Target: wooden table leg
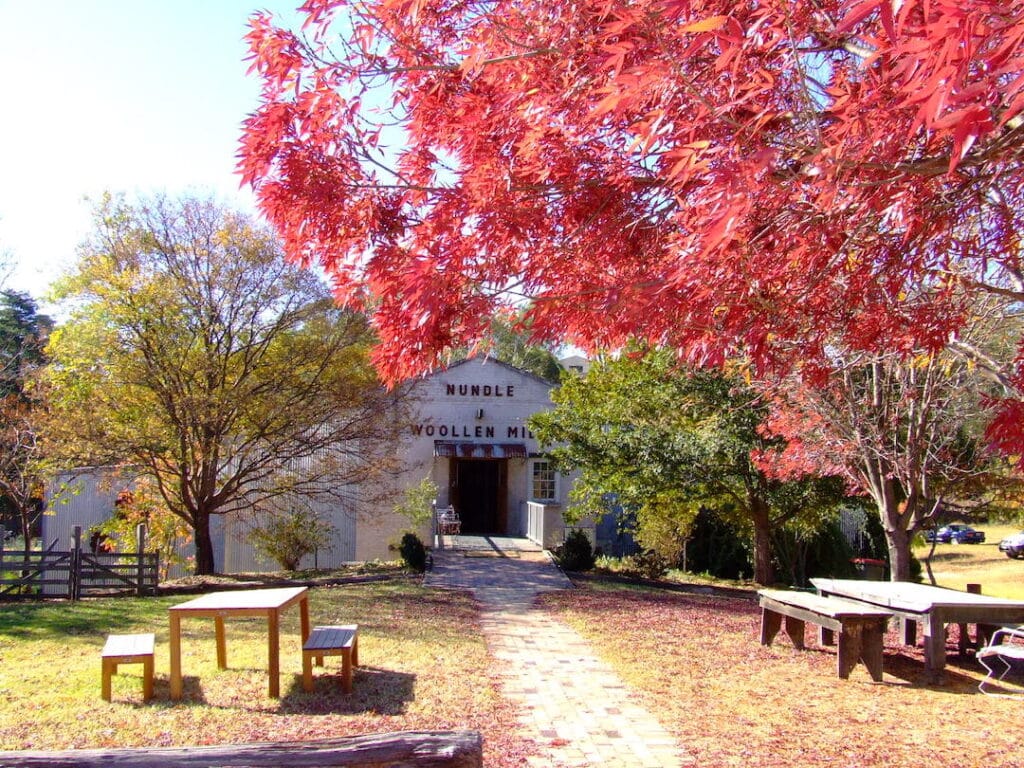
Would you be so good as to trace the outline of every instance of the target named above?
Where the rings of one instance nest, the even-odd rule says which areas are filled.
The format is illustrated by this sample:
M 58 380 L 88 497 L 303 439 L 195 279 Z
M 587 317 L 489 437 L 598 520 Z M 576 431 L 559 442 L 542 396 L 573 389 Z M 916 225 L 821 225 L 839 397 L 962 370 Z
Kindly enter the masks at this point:
M 310 625 L 308 602 L 308 598 L 304 595 L 300 601 L 299 606 L 300 612 L 301 632 L 302 644 L 304 645 L 309 636 L 311 630 Z
M 774 612 L 766 608 L 762 608 L 761 626 L 760 633 L 760 644 L 769 647 L 781 627 L 781 623 L 782 615 Z
M 352 648 L 342 649 L 343 668 L 342 683 L 342 688 L 344 693 L 351 693 L 353 676 L 353 669 Z
M 859 622 L 851 621 L 844 625 L 843 630 L 838 634 L 837 671 L 839 679 L 848 679 L 851 672 L 861 658 L 863 643 L 863 626 Z
M 945 626 L 941 616 L 932 611 L 925 623 L 924 652 L 926 670 L 928 674 L 929 682 L 942 683 L 946 659 L 945 644 Z
M 804 635 L 805 637 L 805 621 L 789 616 L 784 616 L 784 622 L 785 630 L 795 649 L 802 650 L 805 648 Z
M 268 655 L 269 677 L 269 697 L 278 699 L 280 695 L 279 678 L 279 615 L 277 610 L 269 610 L 268 615 Z
M 170 616 L 170 696 L 172 700 L 181 700 L 183 692 L 181 662 L 180 617 L 171 611 Z
M 981 629 L 979 625 L 976 625 L 975 630 L 976 643 L 972 643 L 969 634 L 969 625 L 962 622 L 958 624 L 959 633 L 958 644 L 958 654 L 961 656 L 965 655 L 966 651 L 969 647 L 978 648 L 982 647 L 980 640 Z M 971 594 L 981 594 L 981 585 L 977 583 L 968 583 L 966 586 L 966 591 Z
M 887 621 L 883 620 L 866 624 L 862 630 L 862 638 L 861 657 L 865 664 L 872 679 L 876 682 L 883 682 L 883 653 L 884 637 Z
M 227 669 L 225 624 L 223 616 L 217 615 L 215 619 L 216 651 L 218 668 L 223 670 Z
M 151 655 L 143 659 L 143 697 L 144 701 L 148 701 L 153 697 L 154 679 L 154 657 Z
M 304 594 L 299 603 L 302 644 L 303 647 L 306 641 L 309 637 L 311 629 L 309 616 L 308 599 Z M 324 658 L 321 654 L 313 658 L 317 666 L 323 666 L 324 662 Z

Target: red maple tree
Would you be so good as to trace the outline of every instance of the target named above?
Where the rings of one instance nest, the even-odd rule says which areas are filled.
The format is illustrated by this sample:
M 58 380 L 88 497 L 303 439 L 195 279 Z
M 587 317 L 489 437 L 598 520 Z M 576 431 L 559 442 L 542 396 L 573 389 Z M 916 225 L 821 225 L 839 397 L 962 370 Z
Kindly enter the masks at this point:
M 972 366 L 948 352 L 920 354 L 910 361 L 895 353 L 859 353 L 843 355 L 833 350 L 831 364 L 823 380 L 812 381 L 796 373 L 770 386 L 771 415 L 762 426 L 763 434 L 785 438 L 756 456 L 759 467 L 770 476 L 786 479 L 825 474 L 844 477 L 853 492 L 873 500 L 886 537 L 892 580 L 911 580 L 911 546 L 915 533 L 992 502 L 989 492 L 1008 485 L 998 463 L 983 461 L 970 434 L 969 423 L 984 417 L 986 399 L 976 390 Z
M 262 103 L 246 122 L 238 166 L 295 259 L 325 267 L 342 300 L 370 305 L 381 342 L 376 361 L 392 381 L 426 369 L 447 349 L 480 339 L 496 309 L 531 301 L 526 321 L 537 339 L 566 339 L 586 349 L 619 346 L 632 337 L 674 347 L 693 362 L 716 363 L 739 353 L 763 369 L 822 359 L 829 344 L 856 350 L 937 349 L 957 340 L 979 292 L 1003 298 L 1007 307 L 1024 298 L 1019 236 L 1024 212 L 1024 0 L 762 0 L 577 0 L 307 0 L 302 33 L 279 28 L 263 13 L 251 21 L 252 68 L 262 80 Z M 1024 366 L 1011 355 L 993 363 L 1007 399 L 992 435 L 1006 447 L 1021 437 Z

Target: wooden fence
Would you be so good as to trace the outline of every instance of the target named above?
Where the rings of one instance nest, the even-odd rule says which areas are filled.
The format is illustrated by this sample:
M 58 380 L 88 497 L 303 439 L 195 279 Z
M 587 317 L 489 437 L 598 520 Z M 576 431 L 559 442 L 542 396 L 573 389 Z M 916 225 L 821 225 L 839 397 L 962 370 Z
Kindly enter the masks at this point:
M 80 526 L 75 526 L 71 550 L 56 550 L 56 539 L 46 549 L 33 551 L 5 550 L 0 541 L 0 599 L 33 598 L 45 596 L 65 596 L 74 601 L 84 596 L 122 594 L 144 595 L 155 594 L 158 581 L 159 563 L 158 553 L 145 553 L 145 525 L 140 525 L 137 530 L 135 553 L 94 552 L 82 548 L 82 531 Z

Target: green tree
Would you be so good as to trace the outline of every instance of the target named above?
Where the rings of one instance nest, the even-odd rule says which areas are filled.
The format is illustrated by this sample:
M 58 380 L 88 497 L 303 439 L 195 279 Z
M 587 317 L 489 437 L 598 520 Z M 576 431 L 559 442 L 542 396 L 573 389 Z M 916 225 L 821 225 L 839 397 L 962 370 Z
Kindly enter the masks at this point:
M 552 395 L 555 409 L 531 418 L 531 426 L 560 469 L 581 471 L 572 493 L 575 514 L 601 514 L 608 494 L 614 493 L 622 505 L 636 513 L 639 541 L 674 557 L 681 548 L 698 512 L 703 508 L 742 527 L 752 537 L 755 581 L 764 584 L 773 582 L 772 532 L 785 524 L 815 525 L 833 511 L 842 497 L 840 485 L 833 480 L 781 482 L 770 479 L 756 467 L 752 455 L 767 444 L 758 431 L 765 412 L 756 393 L 739 379 L 713 371 L 680 369 L 673 352 L 660 350 L 597 361 L 585 377 L 568 377 Z
M 112 517 L 96 528 L 97 533 L 113 539 L 120 551 L 136 551 L 137 527 L 142 524 L 146 525 L 145 551 L 159 554 L 159 579 L 166 579 L 172 566 L 185 564 L 187 560 L 181 551 L 181 545 L 190 541 L 190 532 L 184 520 L 170 512 L 157 492 L 152 478 L 143 477 L 134 479 L 129 489 L 122 490 L 117 496 Z
M 554 384 L 560 380 L 562 369 L 554 353 L 554 345 L 542 343 L 532 340 L 529 331 L 520 329 L 525 320 L 498 316 L 492 321 L 490 335 L 490 352 L 496 359 L 536 375 Z
M 267 230 L 209 200 L 158 198 L 133 204 L 109 197 L 96 209 L 95 232 L 82 247 L 75 271 L 56 287 L 56 298 L 65 301 L 70 320 L 54 333 L 50 347 L 54 362 L 48 378 L 52 413 L 48 434 L 63 457 L 80 463 L 126 465 L 151 478 L 167 507 L 186 522 L 194 535 L 197 574 L 215 573 L 210 517 L 305 498 L 329 498 L 354 515 L 375 501 L 361 488 L 387 486 L 377 481 L 392 468 L 390 445 L 401 420 L 394 407 L 401 397 L 380 387 L 367 352 L 373 340 L 363 316 L 338 309 L 320 278 L 283 259 L 277 242 Z
M 37 304 L 28 294 L 4 289 L 0 294 L 0 397 L 11 395 L 24 397 L 26 385 L 34 371 L 38 370 L 46 361 L 44 349 L 53 326 L 51 318 L 39 313 Z
M 7 290 L 0 292 L 0 516 L 16 520 L 26 548 L 30 549 L 38 521 L 44 510 L 44 473 L 43 456 L 39 440 L 39 431 L 43 408 L 32 382 L 46 362 L 44 347 L 54 324 L 49 317 L 39 313 L 36 302 L 27 294 Z
M 500 314 L 491 318 L 488 331 L 478 344 L 472 347 L 463 346 L 456 349 L 447 357 L 452 361 L 464 359 L 474 354 L 485 354 L 500 361 L 533 374 L 551 383 L 559 383 L 563 370 L 555 354 L 558 345 L 533 340 L 526 319 L 521 315 Z

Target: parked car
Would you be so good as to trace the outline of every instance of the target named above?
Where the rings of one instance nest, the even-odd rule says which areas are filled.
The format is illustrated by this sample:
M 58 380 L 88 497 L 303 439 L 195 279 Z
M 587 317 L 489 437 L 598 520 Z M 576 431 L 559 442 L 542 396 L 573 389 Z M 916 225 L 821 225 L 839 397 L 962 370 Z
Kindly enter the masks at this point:
M 952 543 L 956 544 L 967 543 L 981 543 L 985 541 L 985 533 L 962 524 L 951 524 L 942 527 L 937 530 L 929 530 L 925 532 L 925 539 L 930 542 L 934 540 L 940 543 Z
M 1016 559 L 1024 557 L 1024 531 L 1023 531 L 1005 538 L 999 543 L 999 550 L 1006 553 L 1008 557 Z

